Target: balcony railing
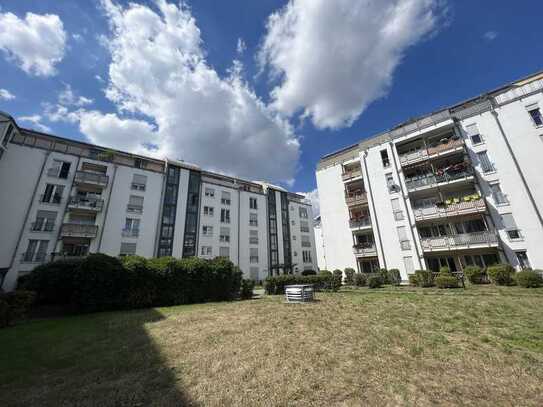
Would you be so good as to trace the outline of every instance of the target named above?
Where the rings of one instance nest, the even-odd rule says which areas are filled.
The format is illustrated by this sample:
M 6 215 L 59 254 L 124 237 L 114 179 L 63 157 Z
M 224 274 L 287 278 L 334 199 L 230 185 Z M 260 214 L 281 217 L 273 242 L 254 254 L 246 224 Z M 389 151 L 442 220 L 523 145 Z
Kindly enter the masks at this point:
M 72 209 L 81 209 L 90 210 L 95 212 L 99 212 L 102 210 L 104 201 L 103 199 L 88 197 L 84 197 L 74 196 L 76 197 L 71 197 L 69 203 L 68 207 Z
M 105 187 L 107 186 L 109 178 L 107 175 L 86 171 L 76 171 L 74 182 L 77 184 L 88 184 Z
M 422 249 L 425 251 L 433 251 L 457 249 L 463 249 L 473 247 L 490 247 L 497 246 L 498 242 L 498 238 L 495 232 L 487 231 L 481 231 L 483 232 L 478 232 L 452 235 L 423 238 L 421 239 Z
M 375 245 L 373 244 L 356 244 L 354 245 L 353 246 L 353 253 L 358 256 L 364 256 L 362 257 L 369 256 L 367 257 L 373 256 L 377 256 L 377 250 Z
M 455 139 L 450 139 L 445 143 L 440 143 L 434 146 L 426 148 L 422 148 L 418 150 L 405 153 L 399 155 L 399 160 L 402 165 L 410 164 L 431 158 L 436 155 L 440 155 L 449 151 L 454 150 L 464 145 L 464 141 L 460 138 Z
M 54 230 L 54 221 L 36 221 L 31 224 L 31 231 L 36 232 L 50 232 Z
M 440 174 L 430 174 L 426 176 L 411 178 L 406 179 L 406 186 L 409 192 L 410 191 L 421 188 L 427 187 L 431 187 L 435 186 L 439 184 L 446 183 L 457 180 L 473 176 L 473 170 L 470 168 L 466 168 L 462 171 L 446 172 Z
M 399 155 L 399 158 L 401 165 L 425 159 L 428 157 L 428 153 L 426 149 L 422 149 L 418 150 Z
M 353 218 L 349 220 L 349 224 L 351 228 L 354 228 L 371 226 L 371 220 L 370 216 L 366 216 L 366 217 Z
M 61 236 L 66 237 L 78 237 L 93 238 L 97 236 L 98 226 L 91 224 L 67 223 L 63 223 L 61 230 Z
M 362 176 L 362 174 L 361 169 L 356 169 L 358 170 L 347 171 L 342 174 L 342 180 L 345 181 L 354 178 Z
M 443 217 L 449 217 L 467 214 L 484 212 L 486 209 L 485 203 L 483 199 L 471 200 L 473 201 L 454 203 L 443 207 L 437 206 L 433 206 L 425 208 L 418 208 L 414 210 L 415 219 L 420 221 L 421 220 Z
M 364 204 L 368 202 L 367 195 L 365 192 L 354 192 L 350 193 L 346 193 L 345 196 L 346 202 L 348 206 L 354 206 Z
M 47 254 L 44 252 L 26 252 L 22 254 L 21 262 L 24 263 L 42 263 L 46 261 Z
M 127 204 L 127 212 L 136 213 L 140 213 L 140 215 L 143 211 L 143 205 L 135 204 Z
M 54 194 L 50 195 L 42 194 L 40 197 L 40 201 L 41 203 L 52 204 L 60 204 L 62 200 L 62 195 L 58 194 Z
M 462 139 L 460 138 L 456 138 L 458 139 L 449 139 L 448 142 L 444 143 L 440 143 L 435 146 L 429 147 L 428 148 L 428 155 L 432 156 L 436 154 L 441 154 L 460 147 L 463 147 L 464 143 Z

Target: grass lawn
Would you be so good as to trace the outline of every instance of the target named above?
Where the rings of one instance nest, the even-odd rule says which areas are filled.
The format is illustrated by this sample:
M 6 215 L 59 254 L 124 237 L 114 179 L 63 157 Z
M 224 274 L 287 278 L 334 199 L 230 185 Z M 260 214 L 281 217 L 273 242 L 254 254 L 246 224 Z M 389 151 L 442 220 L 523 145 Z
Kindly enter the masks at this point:
M 346 290 L 339 293 L 317 293 L 318 302 L 311 304 L 284 304 L 280 295 L 250 301 L 107 313 L 32 321 L 0 331 L 0 405 L 62 406 L 67 405 L 87 406 L 248 405 L 323 405 L 453 405 L 496 406 L 543 405 L 543 289 L 483 286 L 456 290 L 397 288 Z

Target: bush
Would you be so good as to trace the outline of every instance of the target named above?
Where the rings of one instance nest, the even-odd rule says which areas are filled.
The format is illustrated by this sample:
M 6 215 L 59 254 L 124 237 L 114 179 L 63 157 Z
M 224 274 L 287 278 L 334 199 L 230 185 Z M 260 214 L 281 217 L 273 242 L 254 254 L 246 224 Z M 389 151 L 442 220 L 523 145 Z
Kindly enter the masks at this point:
M 382 279 L 381 275 L 370 275 L 368 279 L 368 287 L 372 289 L 374 288 L 378 288 L 382 287 L 383 283 L 383 279 Z
M 409 284 L 412 286 L 418 286 L 418 282 L 417 277 L 415 274 L 409 274 L 408 276 Z
M 128 282 L 128 288 L 125 297 L 123 301 L 128 308 L 141 308 L 150 307 L 158 301 L 159 287 L 159 276 L 153 269 L 149 267 L 148 260 L 140 256 L 126 256 L 120 260 L 127 274 Z
M 397 269 L 389 269 L 387 275 L 387 279 L 390 285 L 391 284 L 397 286 L 399 286 L 401 282 L 401 275 L 399 270 Z
M 254 280 L 248 279 L 242 279 L 241 284 L 240 294 L 240 298 L 243 300 L 252 299 L 253 295 L 253 291 L 255 284 Z
M 264 282 L 264 286 L 266 293 L 271 295 L 278 294 L 284 294 L 284 287 L 288 285 L 301 284 L 313 284 L 315 290 L 331 289 L 333 278 L 332 273 L 328 272 L 328 273 L 321 274 L 314 276 L 283 275 L 268 277 Z
M 352 268 L 347 268 L 344 270 L 345 278 L 345 284 L 348 285 L 352 285 L 354 284 L 354 280 L 355 270 Z
M 449 267 L 445 266 L 444 267 L 440 267 L 439 272 L 439 274 L 450 274 L 450 270 Z
M 476 266 L 468 266 L 463 270 L 464 274 L 471 284 L 482 284 L 486 282 L 486 275 L 480 267 Z
M 416 270 L 415 273 L 417 284 L 420 287 L 430 287 L 434 286 L 434 279 L 432 271 L 426 270 Z
M 16 321 L 25 318 L 31 306 L 34 302 L 36 297 L 35 293 L 31 291 L 19 290 L 7 293 L 0 293 L 0 327 L 8 326 L 12 324 Z
M 340 288 L 342 284 L 343 277 L 343 273 L 341 270 L 337 269 L 333 271 L 333 277 L 331 283 L 331 289 L 334 291 L 338 291 Z
M 318 274 L 313 270 L 303 270 L 301 273 L 302 276 L 314 275 Z
M 379 270 L 378 273 L 379 274 L 381 278 L 382 284 L 389 284 L 388 277 L 388 270 L 383 268 Z
M 435 279 L 435 283 L 437 287 L 442 289 L 447 288 L 458 288 L 458 281 L 457 277 L 448 272 L 443 273 L 441 271 Z
M 356 273 L 354 276 L 354 285 L 358 287 L 366 286 L 367 280 L 366 276 L 362 273 Z
M 513 276 L 515 271 L 511 265 L 507 264 L 497 264 L 499 265 L 492 266 L 487 269 L 487 273 L 490 279 L 494 284 L 499 285 L 512 285 L 514 282 Z
M 543 277 L 540 270 L 523 270 L 515 274 L 515 278 L 518 285 L 522 287 L 529 288 L 535 288 L 543 286 Z

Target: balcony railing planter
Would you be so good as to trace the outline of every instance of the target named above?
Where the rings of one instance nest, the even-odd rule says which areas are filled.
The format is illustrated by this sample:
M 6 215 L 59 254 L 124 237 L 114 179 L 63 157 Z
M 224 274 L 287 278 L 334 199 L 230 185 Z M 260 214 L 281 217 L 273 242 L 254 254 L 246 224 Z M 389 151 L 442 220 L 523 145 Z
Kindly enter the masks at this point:
M 365 192 L 355 192 L 351 193 L 346 193 L 345 196 L 346 202 L 348 206 L 353 206 L 363 204 L 368 202 L 367 195 Z
M 362 174 L 361 170 L 356 170 L 352 171 L 344 172 L 342 175 L 342 180 L 345 181 L 354 178 L 362 176 Z
M 76 197 L 71 197 L 69 203 L 68 207 L 72 209 L 85 209 L 90 210 L 95 212 L 99 212 L 102 210 L 104 202 L 103 199 L 87 197 L 82 197 L 74 196 Z
M 373 244 L 356 244 L 354 245 L 353 246 L 353 252 L 355 255 L 364 256 L 377 256 L 377 250 L 375 245 Z
M 106 187 L 108 183 L 109 178 L 107 175 L 86 171 L 76 171 L 74 182 L 77 184 L 89 184 Z
M 467 233 L 461 234 L 422 238 L 421 242 L 423 250 L 428 251 L 440 250 L 463 249 L 473 247 L 493 247 L 498 245 L 498 237 L 495 232 L 489 231 L 483 231 L 481 232 Z
M 93 238 L 97 236 L 98 226 L 91 224 L 66 223 L 65 223 L 61 227 L 61 236 L 66 237 L 80 237 Z
M 486 212 L 486 208 L 485 201 L 481 198 L 469 201 L 460 200 L 457 202 L 446 205 L 437 205 L 425 208 L 414 209 L 415 220 L 421 220 L 440 217 L 446 217 L 457 216 L 466 214 Z
M 349 220 L 349 224 L 351 228 L 362 227 L 371 226 L 371 219 L 369 216 L 365 216 L 367 217 L 353 218 Z

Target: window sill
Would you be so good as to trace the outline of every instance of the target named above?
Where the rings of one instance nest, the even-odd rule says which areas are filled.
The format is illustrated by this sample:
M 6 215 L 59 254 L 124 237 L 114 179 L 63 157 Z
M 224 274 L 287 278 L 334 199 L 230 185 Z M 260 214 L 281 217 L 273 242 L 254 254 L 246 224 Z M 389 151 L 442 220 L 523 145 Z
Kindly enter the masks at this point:
M 497 170 L 493 170 L 489 171 L 486 172 L 482 171 L 481 172 L 484 176 L 488 176 L 492 175 L 497 174 Z
M 499 203 L 495 202 L 495 206 L 498 207 L 505 207 L 510 205 L 510 202 Z

